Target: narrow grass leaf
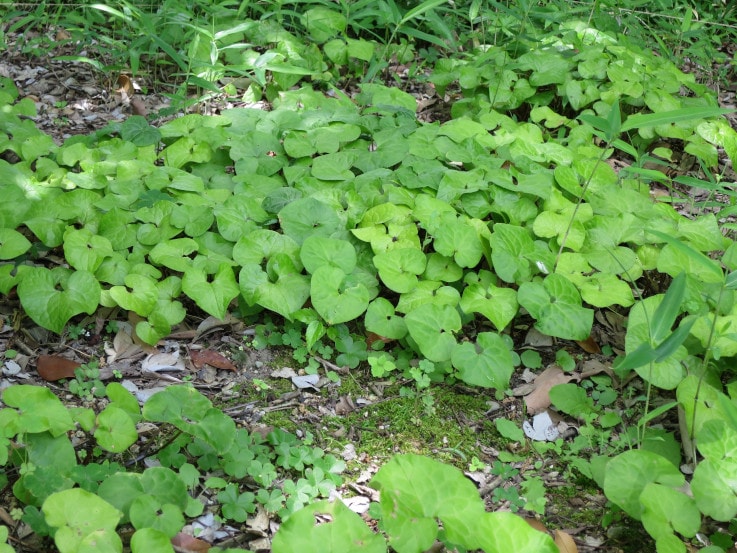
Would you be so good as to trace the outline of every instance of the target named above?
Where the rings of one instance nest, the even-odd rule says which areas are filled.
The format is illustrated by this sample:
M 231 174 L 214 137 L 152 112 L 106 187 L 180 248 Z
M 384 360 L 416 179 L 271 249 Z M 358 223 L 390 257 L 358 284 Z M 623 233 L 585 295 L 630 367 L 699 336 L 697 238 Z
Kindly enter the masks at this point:
M 638 422 L 638 426 L 643 426 L 652 420 L 658 417 L 672 408 L 678 405 L 678 401 L 673 401 L 667 403 L 648 413 L 641 418 Z
M 651 335 L 654 342 L 658 343 L 662 341 L 670 331 L 681 308 L 685 293 L 686 277 L 685 273 L 682 273 L 673 280 L 666 293 L 662 301 L 656 310 L 651 321 L 652 325 Z
M 731 109 L 707 107 L 705 108 L 685 108 L 663 112 L 648 114 L 639 114 L 633 115 L 627 118 L 621 127 L 621 132 L 625 132 L 629 130 L 661 125 L 670 124 L 697 119 L 716 117 L 736 111 Z
M 709 282 L 722 282 L 724 278 L 721 268 L 712 260 L 700 252 L 698 252 L 681 241 L 665 233 L 654 230 L 648 230 L 647 232 L 654 235 L 663 240 L 698 264 L 702 266 L 715 280 Z
M 428 11 L 448 2 L 448 0 L 426 0 L 426 1 L 417 6 L 406 13 L 404 17 L 400 21 L 398 26 L 402 26 L 409 21 Z
M 662 362 L 670 357 L 682 345 L 689 333 L 691 328 L 696 320 L 696 318 L 693 318 L 682 323 L 677 330 L 671 334 L 660 344 L 655 349 L 655 362 Z

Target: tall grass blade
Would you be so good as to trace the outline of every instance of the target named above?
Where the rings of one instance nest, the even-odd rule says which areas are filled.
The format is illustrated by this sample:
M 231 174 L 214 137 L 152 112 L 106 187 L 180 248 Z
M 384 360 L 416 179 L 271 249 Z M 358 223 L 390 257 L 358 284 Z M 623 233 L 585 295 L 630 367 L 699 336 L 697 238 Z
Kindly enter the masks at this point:
M 708 107 L 704 108 L 685 108 L 664 112 L 648 114 L 637 114 L 628 117 L 622 125 L 621 130 L 623 132 L 634 129 L 646 127 L 670 124 L 697 119 L 716 117 L 737 111 L 733 109 Z

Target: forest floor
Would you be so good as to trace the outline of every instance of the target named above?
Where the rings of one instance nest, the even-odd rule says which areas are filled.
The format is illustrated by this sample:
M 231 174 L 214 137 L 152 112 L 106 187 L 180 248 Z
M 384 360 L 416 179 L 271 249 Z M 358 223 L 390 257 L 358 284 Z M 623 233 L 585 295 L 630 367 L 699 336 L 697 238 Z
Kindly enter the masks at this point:
M 400 395 L 403 382 L 376 381 L 364 367 L 350 371 L 319 358 L 321 365 L 341 376 L 338 384 L 325 378 L 300 384 L 304 371 L 287 346 L 253 348 L 256 327 L 239 320 L 189 319 L 155 349 L 132 339 L 124 312 L 101 311 L 71 326 L 61 337 L 39 327 L 21 313 L 17 300 L 5 297 L 0 304 L 0 352 L 18 350 L 14 364 L 3 365 L 0 390 L 14 383 L 47 385 L 68 405 L 95 406 L 69 390 L 69 380 L 57 380 L 66 358 L 79 363 L 99 362 L 103 382 L 113 379 L 129 382 L 141 398 L 173 383 L 190 382 L 243 426 L 264 433 L 277 426 L 301 436 L 313 435 L 316 444 L 344 459 L 348 465 L 340 495 L 350 499 L 358 512 L 371 498 L 365 483 L 392 454 L 406 452 L 425 453 L 463 468 L 478 486 L 490 509 L 517 509 L 513 493 L 529 478 L 539 478 L 545 487 L 547 502 L 541 512 L 521 513 L 550 531 L 560 530 L 574 537 L 578 551 L 616 553 L 654 550 L 654 544 L 638 522 L 613 514 L 599 487 L 569 467 L 571 459 L 540 453 L 528 443 L 512 443 L 499 436 L 493 420 L 502 416 L 521 424 L 525 417 L 524 399 L 532 380 L 522 373 L 513 377 L 513 395 L 498 399 L 481 389 L 443 386 L 432 389 L 432 402 Z M 120 92 L 127 82 L 116 75 L 102 75 L 86 64 L 27 58 L 8 49 L 0 61 L 0 76 L 12 79 L 23 97 L 32 98 L 39 110 L 34 122 L 59 143 L 72 135 L 86 134 L 134 114 L 152 114 L 168 105 L 165 97 L 158 94 L 137 94 L 133 103 Z M 622 318 L 600 316 L 594 326 L 594 345 L 555 342 L 532 332 L 522 322 L 514 329 L 516 345 L 539 352 L 544 367 L 555 363 L 556 351 L 566 349 L 582 371 L 596 367 L 607 373 L 612 360 L 601 357 L 598 346 L 607 344 L 615 351 L 623 349 Z M 231 545 L 263 550 L 275 527 L 268 521 L 250 521 L 238 528 L 231 528 Z M 447 103 L 420 82 L 412 85 L 425 120 L 446 119 Z M 0 523 L 16 525 L 10 514 L 15 504 L 9 489 L 0 494 Z M 230 107 L 242 107 L 237 101 L 220 98 L 198 108 L 206 114 Z M 498 474 L 500 452 L 517 460 L 509 464 L 515 473 Z M 722 107 L 735 107 L 735 90 L 720 90 Z M 17 551 L 41 550 L 30 535 L 25 543 L 15 544 Z M 57 376 L 39 375 L 39 359 Z M 665 419 L 661 424 L 675 429 L 678 421 Z M 141 444 L 140 459 L 151 453 Z M 611 524 L 602 528 L 605 517 Z

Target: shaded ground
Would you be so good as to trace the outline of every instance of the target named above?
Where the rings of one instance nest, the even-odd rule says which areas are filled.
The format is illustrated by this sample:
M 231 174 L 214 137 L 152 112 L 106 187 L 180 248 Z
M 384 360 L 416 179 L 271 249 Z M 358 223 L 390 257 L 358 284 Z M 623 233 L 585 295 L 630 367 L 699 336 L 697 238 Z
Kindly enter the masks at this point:
M 487 468 L 469 472 L 491 509 L 514 509 L 513 499 L 498 490 L 518 489 L 527 476 L 540 476 L 545 484 L 547 503 L 543 514 L 527 513 L 530 518 L 540 519 L 548 530 L 563 530 L 575 538 L 579 552 L 653 551 L 654 547 L 638 521 L 617 521 L 597 487 L 571 467 L 554 452 L 540 453 L 527 444 L 510 442 L 499 435 L 493 421 L 501 416 L 521 424 L 524 417 L 523 394 L 496 400 L 482 390 L 442 387 L 433 390 L 434 402 L 428 407 L 418 398 L 399 397 L 400 383 L 378 382 L 362 369 L 349 371 L 322 359 L 323 368 L 336 371 L 342 379 L 339 385 L 324 379 L 305 389 L 294 386 L 290 377 L 300 374 L 300 366 L 285 348 L 252 348 L 253 327 L 236 320 L 221 322 L 191 317 L 156 349 L 132 341 L 124 312 L 101 312 L 74 325 L 72 332 L 60 337 L 33 325 L 21 312 L 16 300 L 5 297 L 0 304 L 0 353 L 16 349 L 15 365 L 4 365 L 0 389 L 19 382 L 48 386 L 70 405 L 91 405 L 70 392 L 68 382 L 41 378 L 38 371 L 39 356 L 50 356 L 51 367 L 58 371 L 60 357 L 83 363 L 99 360 L 102 380 L 118 379 L 126 382 L 143 397 L 155 390 L 177 382 L 190 381 L 240 424 L 263 433 L 276 426 L 301 434 L 313 433 L 319 445 L 341 456 L 349 464 L 341 494 L 360 507 L 371 497 L 365 485 L 377 468 L 394 453 L 413 451 L 429 454 L 467 470 L 474 456 Z M 87 133 L 136 113 L 154 113 L 168 104 L 161 95 L 136 95 L 133 103 L 127 83 L 116 76 L 102 76 L 88 65 L 26 58 L 6 52 L 0 64 L 0 76 L 12 78 L 23 96 L 32 98 L 38 107 L 37 125 L 60 142 L 71 135 Z M 515 329 L 518 346 L 540 352 L 546 366 L 554 361 L 556 352 L 565 348 L 581 367 L 590 361 L 609 363 L 591 348 L 570 343 L 539 342 L 523 324 Z M 15 529 L 17 551 L 42 551 L 47 545 L 37 543 L 9 516 L 15 504 L 9 489 L 0 491 L 0 520 Z M 230 529 L 229 546 L 264 547 L 275 527 L 261 521 L 260 536 L 252 523 Z M 599 314 L 594 332 L 595 345 L 622 350 L 621 320 Z M 419 84 L 417 95 L 426 120 L 445 119 L 446 104 Z M 505 463 L 517 473 L 495 474 L 488 469 L 497 466 L 502 452 L 524 459 Z M 209 113 L 234 105 L 224 98 L 199 108 Z M 724 90 L 719 97 L 726 107 L 735 105 L 734 91 Z M 139 461 L 151 454 L 150 441 L 139 446 Z M 725 177 L 734 179 L 734 173 L 723 158 Z M 605 531 L 600 524 L 606 516 L 615 520 Z M 514 386 L 524 386 L 523 374 L 515 376 Z M 699 171 L 685 160 L 682 171 Z

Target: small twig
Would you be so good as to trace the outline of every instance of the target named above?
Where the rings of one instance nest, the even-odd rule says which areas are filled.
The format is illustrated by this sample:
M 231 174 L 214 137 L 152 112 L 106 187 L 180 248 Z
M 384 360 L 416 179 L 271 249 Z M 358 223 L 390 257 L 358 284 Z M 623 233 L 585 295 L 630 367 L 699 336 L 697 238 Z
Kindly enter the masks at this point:
M 348 367 L 341 367 L 333 363 L 318 356 L 314 355 L 312 357 L 323 365 L 323 368 L 327 370 L 332 370 L 341 374 L 349 374 L 350 371 Z
M 141 377 L 149 379 L 158 379 L 167 381 L 181 384 L 183 381 L 177 378 L 170 375 L 151 371 L 141 370 Z
M 246 410 L 246 409 L 255 407 L 257 402 L 251 402 L 247 403 L 244 403 L 236 405 L 223 409 L 223 412 L 230 415 L 237 414 L 242 411 Z
M 22 341 L 21 339 L 16 336 L 13 340 L 13 345 L 18 347 L 20 349 L 27 355 L 33 357 L 37 355 L 37 352 L 36 352 Z
M 265 412 L 270 412 L 290 409 L 290 408 L 300 406 L 299 402 L 293 400 L 280 405 L 274 405 L 267 407 L 262 410 Z
M 487 496 L 503 482 L 503 480 L 499 475 L 479 489 L 479 493 L 482 498 Z

